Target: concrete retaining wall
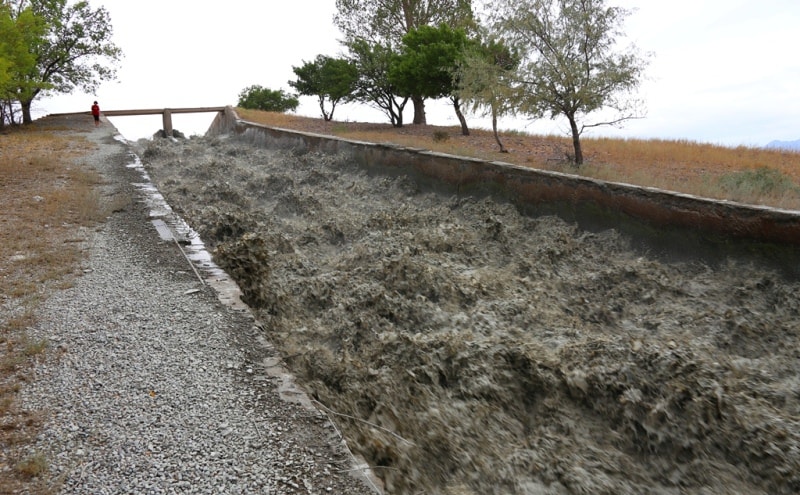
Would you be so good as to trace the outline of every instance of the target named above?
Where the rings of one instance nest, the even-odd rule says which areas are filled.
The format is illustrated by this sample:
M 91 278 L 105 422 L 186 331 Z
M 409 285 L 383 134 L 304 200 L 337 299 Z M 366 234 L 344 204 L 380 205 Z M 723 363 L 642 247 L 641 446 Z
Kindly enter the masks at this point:
M 719 257 L 719 250 L 744 252 L 781 260 L 793 271 L 797 271 L 794 252 L 800 244 L 800 212 L 713 200 L 656 189 L 601 181 L 560 173 L 532 169 L 499 162 L 490 162 L 392 145 L 368 143 L 265 126 L 240 120 L 231 107 L 215 119 L 208 131 L 209 135 L 229 134 L 240 140 L 262 147 L 338 153 L 344 153 L 373 173 L 410 174 L 423 185 L 462 194 L 491 194 L 511 201 L 527 214 L 556 214 L 588 228 L 613 228 L 633 234 L 650 248 L 676 255 L 689 255 L 704 252 Z

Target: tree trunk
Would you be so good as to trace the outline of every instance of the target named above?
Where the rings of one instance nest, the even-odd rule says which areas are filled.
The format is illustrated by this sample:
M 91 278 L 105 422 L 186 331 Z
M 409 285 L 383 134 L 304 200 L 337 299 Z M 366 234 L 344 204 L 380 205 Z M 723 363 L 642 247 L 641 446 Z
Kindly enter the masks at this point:
M 508 151 L 504 146 L 500 139 L 497 126 L 497 111 L 496 107 L 492 104 L 492 126 L 495 139 L 499 147 L 500 153 L 508 153 Z
M 470 132 L 465 118 L 460 108 L 460 101 L 458 97 L 452 97 L 451 100 L 453 104 L 457 117 L 461 125 L 462 135 L 469 136 Z
M 414 108 L 414 113 L 413 124 L 427 124 L 426 120 L 424 98 L 417 96 L 412 96 L 412 100 Z
M 398 128 L 403 127 L 403 120 L 402 111 L 396 112 L 392 106 L 389 110 L 390 121 L 393 127 Z
M 390 118 L 391 120 L 392 126 L 396 128 L 402 128 L 403 126 L 403 122 L 402 115 L 396 114 L 392 114 Z
M 27 101 L 22 101 L 20 102 L 22 110 L 23 116 L 23 124 L 32 124 L 31 111 L 32 100 Z
M 570 125 L 575 156 L 574 157 L 574 163 L 577 165 L 583 165 L 583 157 L 580 140 L 580 133 L 576 122 L 573 116 L 568 116 L 568 118 Z
M 403 127 L 403 112 L 408 99 L 407 97 L 403 99 L 402 103 L 398 103 L 393 97 L 389 97 L 388 102 L 388 111 L 390 118 L 393 127 L 399 128 Z

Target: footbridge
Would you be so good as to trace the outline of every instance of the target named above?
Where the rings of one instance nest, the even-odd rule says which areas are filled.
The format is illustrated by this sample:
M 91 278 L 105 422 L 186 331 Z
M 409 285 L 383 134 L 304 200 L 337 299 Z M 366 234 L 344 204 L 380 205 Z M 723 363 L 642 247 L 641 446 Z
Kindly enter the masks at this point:
M 172 114 L 187 113 L 219 113 L 224 112 L 226 107 L 194 107 L 192 108 L 171 108 L 149 109 L 113 110 L 103 110 L 101 113 L 107 117 L 122 116 L 160 115 L 162 115 L 163 126 L 163 130 L 166 136 L 173 137 Z

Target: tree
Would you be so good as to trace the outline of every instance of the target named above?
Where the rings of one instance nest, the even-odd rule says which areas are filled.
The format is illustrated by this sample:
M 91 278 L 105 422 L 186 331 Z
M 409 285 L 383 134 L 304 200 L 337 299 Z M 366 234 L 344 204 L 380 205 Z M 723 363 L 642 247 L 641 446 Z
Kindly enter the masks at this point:
M 403 126 L 403 111 L 409 99 L 408 95 L 401 92 L 389 79 L 389 70 L 393 60 L 398 56 L 390 47 L 377 43 L 371 43 L 364 39 L 354 39 L 346 43 L 350 51 L 351 61 L 356 67 L 358 75 L 353 94 L 353 100 L 362 102 L 376 107 L 388 116 L 392 125 L 399 128 Z
M 457 68 L 463 61 L 469 41 L 463 29 L 453 29 L 442 23 L 439 27 L 422 26 L 411 31 L 403 37 L 400 56 L 396 58 L 390 69 L 389 79 L 406 93 L 427 98 L 449 97 L 451 101 L 462 128 L 462 135 L 469 135 L 469 130 L 460 106 L 460 98 L 456 90 L 458 82 Z
M 322 114 L 325 121 L 332 120 L 336 106 L 340 101 L 344 102 L 351 98 L 358 78 L 357 68 L 353 63 L 345 59 L 339 59 L 319 54 L 313 62 L 306 62 L 300 67 L 293 67 L 293 71 L 297 77 L 297 81 L 288 81 L 290 85 L 302 95 L 317 96 Z M 331 107 L 328 113 L 325 105 L 327 99 Z
M 627 120 L 639 117 L 638 101 L 628 97 L 637 89 L 646 64 L 633 47 L 617 53 L 617 37 L 621 35 L 620 25 L 629 12 L 619 7 L 607 7 L 605 0 L 501 0 L 494 6 L 493 29 L 513 49 L 522 56 L 518 74 L 519 93 L 517 103 L 521 112 L 537 117 L 549 114 L 550 118 L 564 117 L 568 120 L 573 142 L 575 164 L 583 164 L 580 136 L 586 128 L 604 125 L 617 125 Z M 591 123 L 585 123 L 587 115 L 602 109 L 614 110 L 615 116 L 609 120 Z
M 28 8 L 37 16 L 44 20 L 46 33 L 29 47 L 36 60 L 35 67 L 21 78 L 16 89 L 16 96 L 22 108 L 23 123 L 32 122 L 30 111 L 33 100 L 42 94 L 53 93 L 69 93 L 78 87 L 89 93 L 95 92 L 101 81 L 116 79 L 116 71 L 113 65 L 122 57 L 121 50 L 111 42 L 112 28 L 108 12 L 103 8 L 92 9 L 87 1 L 81 1 L 69 6 L 66 0 L 18 0 L 16 15 Z
M 11 5 L 5 2 L 0 4 L 0 127 L 7 123 L 15 124 L 15 104 L 19 91 L 30 92 L 30 74 L 34 71 L 36 64 L 36 59 L 30 48 L 37 45 L 46 33 L 46 26 L 43 18 L 36 16 L 30 7 L 21 8 L 17 11 L 12 10 Z
M 273 90 L 257 85 L 252 85 L 243 89 L 239 94 L 237 106 L 247 109 L 252 109 L 276 112 L 285 112 L 295 110 L 299 104 L 299 100 L 293 95 L 287 93 L 282 90 Z
M 347 43 L 357 39 L 362 39 L 372 44 L 379 44 L 385 47 L 395 47 L 401 44 L 402 37 L 411 31 L 422 26 L 446 24 L 455 28 L 472 26 L 474 22 L 471 0 L 336 0 L 337 12 L 334 17 L 334 22 L 344 35 Z M 414 108 L 414 124 L 426 124 L 424 98 L 419 95 L 411 95 Z
M 488 112 L 491 116 L 493 133 L 501 153 L 507 152 L 499 136 L 497 122 L 499 116 L 515 112 L 514 98 L 515 92 L 514 83 L 514 73 L 519 63 L 519 57 L 505 45 L 491 38 L 488 42 L 474 45 L 468 52 L 458 70 L 459 74 L 459 84 L 456 91 L 465 102 L 471 102 L 473 111 L 478 111 L 482 108 L 488 108 Z

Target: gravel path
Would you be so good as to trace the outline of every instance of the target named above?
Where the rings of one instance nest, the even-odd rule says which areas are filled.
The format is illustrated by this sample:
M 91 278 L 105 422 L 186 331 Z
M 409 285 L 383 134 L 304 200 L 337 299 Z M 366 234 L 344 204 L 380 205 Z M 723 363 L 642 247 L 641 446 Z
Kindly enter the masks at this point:
M 334 493 L 363 494 L 376 492 L 373 482 L 354 474 L 360 472 L 327 416 L 310 406 L 309 398 L 291 386 L 291 378 L 281 372 L 280 359 L 259 334 L 250 312 L 223 304 L 217 292 L 199 279 L 175 241 L 162 239 L 152 221 L 152 190 L 142 184 L 146 179 L 127 143 L 113 136 L 115 130 L 107 123 L 86 136 L 99 147 L 86 161 L 104 174 L 106 198 L 128 206 L 111 216 L 102 227 L 86 235 L 87 257 L 83 275 L 72 288 L 55 294 L 45 303 L 38 327 L 30 331 L 32 338 L 48 340 L 51 351 L 21 395 L 25 408 L 44 411 L 48 418 L 32 450 L 46 455 L 51 475 L 59 481 L 59 493 L 96 494 L 224 493 L 305 494 Z M 70 125 L 69 117 L 51 117 Z

